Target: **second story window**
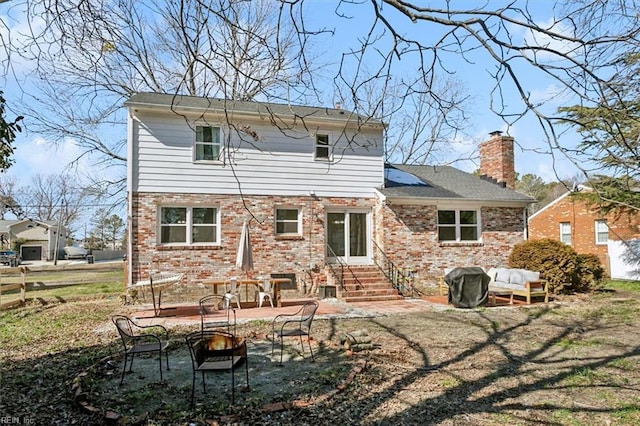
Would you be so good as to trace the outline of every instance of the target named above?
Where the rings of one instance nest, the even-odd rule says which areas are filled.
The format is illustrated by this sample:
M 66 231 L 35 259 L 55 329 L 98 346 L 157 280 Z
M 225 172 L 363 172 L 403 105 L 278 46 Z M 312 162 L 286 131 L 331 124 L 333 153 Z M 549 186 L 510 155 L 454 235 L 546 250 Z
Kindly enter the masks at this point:
M 276 208 L 276 220 L 275 224 L 276 228 L 276 235 L 301 235 L 300 216 L 300 209 L 296 208 Z
M 220 154 L 220 146 L 221 132 L 219 127 L 205 126 L 196 125 L 195 142 L 195 153 L 194 157 L 195 161 L 218 161 Z
M 568 245 L 571 245 L 572 241 L 571 234 L 571 224 L 568 222 L 563 222 L 561 223 L 560 224 L 560 241 Z
M 438 237 L 439 241 L 478 241 L 480 233 L 479 211 L 475 210 L 438 210 Z
M 326 160 L 330 160 L 330 155 L 329 134 L 315 134 L 315 159 Z
M 606 220 L 595 220 L 595 244 L 608 244 L 608 226 Z

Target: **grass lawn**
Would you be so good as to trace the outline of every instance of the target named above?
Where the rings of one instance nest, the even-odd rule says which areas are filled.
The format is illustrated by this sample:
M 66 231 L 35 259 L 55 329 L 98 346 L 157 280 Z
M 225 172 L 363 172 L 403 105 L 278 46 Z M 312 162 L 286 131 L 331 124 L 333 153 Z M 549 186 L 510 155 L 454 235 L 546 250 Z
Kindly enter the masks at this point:
M 276 412 L 262 412 L 263 404 L 281 402 L 281 392 L 262 394 L 255 390 L 236 393 L 237 406 L 213 403 L 215 392 L 205 396 L 199 387 L 200 401 L 212 401 L 189 409 L 190 386 L 178 387 L 171 383 L 160 384 L 155 375 L 148 377 L 126 376 L 145 385 L 137 400 L 115 386 L 105 395 L 103 384 L 120 380 L 107 375 L 108 370 L 118 375 L 122 359 L 114 358 L 115 368 L 107 370 L 103 358 L 120 352 L 120 345 L 110 320 L 112 314 L 131 312 L 115 299 L 75 300 L 65 303 L 34 304 L 0 312 L 0 375 L 3 387 L 0 414 L 20 419 L 25 424 L 100 424 L 107 409 L 123 414 L 130 424 L 226 424 L 224 415 L 232 413 L 240 416 L 239 424 L 285 425 L 311 424 L 408 425 L 433 424 L 531 425 L 536 424 L 573 425 L 593 424 L 640 425 L 640 283 L 608 283 L 598 297 L 567 298 L 558 302 L 528 306 L 469 309 L 426 307 L 424 311 L 367 318 L 331 318 L 314 321 L 313 341 L 316 363 L 327 373 L 300 377 L 294 361 L 285 367 L 267 366 L 274 380 L 290 396 L 297 388 L 331 385 L 333 389 L 345 379 L 342 367 L 364 359 L 367 365 L 347 387 L 325 399 L 305 399 L 303 406 Z M 336 342 L 342 333 L 366 329 L 375 349 L 350 355 Z M 99 411 L 93 415 L 79 411 L 70 387 L 76 377 L 87 370 L 91 373 L 80 378 Z M 264 321 L 238 325 L 238 334 L 250 339 L 268 333 L 269 323 Z M 185 329 L 171 329 L 177 344 L 183 339 Z M 212 391 L 228 385 L 211 378 Z M 189 369 L 174 363 L 171 370 Z M 309 366 L 308 358 L 299 362 Z
M 26 299 L 72 298 L 76 296 L 99 295 L 120 295 L 123 290 L 123 278 L 121 269 L 111 271 L 79 271 L 41 272 L 29 273 L 26 280 L 27 284 Z M 0 293 L 0 304 L 11 302 L 20 298 L 20 289 L 15 289 Z M 20 274 L 13 274 L 8 276 L 2 276 L 1 284 L 21 283 Z

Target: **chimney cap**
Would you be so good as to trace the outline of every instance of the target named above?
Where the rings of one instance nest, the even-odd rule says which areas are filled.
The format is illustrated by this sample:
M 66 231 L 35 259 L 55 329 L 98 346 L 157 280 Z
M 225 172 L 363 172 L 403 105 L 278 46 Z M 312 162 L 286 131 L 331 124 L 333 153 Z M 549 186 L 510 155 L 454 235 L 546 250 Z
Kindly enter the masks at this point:
M 503 132 L 499 130 L 497 130 L 490 132 L 489 135 L 492 136 L 498 136 L 502 135 Z

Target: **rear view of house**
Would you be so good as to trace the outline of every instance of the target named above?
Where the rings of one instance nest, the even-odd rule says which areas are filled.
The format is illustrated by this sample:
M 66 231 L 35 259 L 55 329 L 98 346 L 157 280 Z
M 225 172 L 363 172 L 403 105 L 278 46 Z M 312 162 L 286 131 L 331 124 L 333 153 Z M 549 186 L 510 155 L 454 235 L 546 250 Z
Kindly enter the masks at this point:
M 490 152 L 498 151 L 498 159 L 488 160 L 490 177 L 481 178 L 447 167 L 384 165 L 384 123 L 342 109 L 247 102 L 145 93 L 140 93 L 126 101 L 129 112 L 128 137 L 129 245 L 128 267 L 130 284 L 147 278 L 152 271 L 165 270 L 184 273 L 188 285 L 242 274 L 234 265 L 242 226 L 247 220 L 251 231 L 254 267 L 249 275 L 294 274 L 298 288 L 304 292 L 325 283 L 337 285 L 339 297 L 349 294 L 349 276 L 337 274 L 336 269 L 369 278 L 358 281 L 381 280 L 391 287 L 383 272 L 390 263 L 400 270 L 415 270 L 425 284 L 437 278 L 445 267 L 479 265 L 490 267 L 504 265 L 512 246 L 525 238 L 525 208 L 533 200 L 513 190 L 513 138 L 496 134 L 487 143 Z M 508 170 L 494 165 L 506 162 Z

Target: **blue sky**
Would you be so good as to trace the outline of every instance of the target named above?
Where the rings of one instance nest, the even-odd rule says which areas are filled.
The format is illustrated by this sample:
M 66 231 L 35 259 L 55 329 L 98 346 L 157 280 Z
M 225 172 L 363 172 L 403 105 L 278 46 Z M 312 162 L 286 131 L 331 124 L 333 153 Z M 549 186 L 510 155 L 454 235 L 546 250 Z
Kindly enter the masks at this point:
M 471 135 L 472 139 L 461 139 L 452 144 L 453 151 L 463 156 L 476 149 L 475 142 L 486 139 L 489 132 L 496 130 L 508 131 L 524 150 L 516 146 L 516 169 L 520 174 L 533 173 L 548 181 L 555 180 L 554 164 L 549 155 L 535 154 L 534 150 L 545 150 L 544 136 L 535 120 L 526 117 L 508 130 L 500 119 L 489 114 L 488 88 L 492 83 L 489 72 L 491 65 L 477 55 L 469 57 L 476 63 L 470 64 L 452 56 L 447 67 L 456 70 L 459 79 L 463 82 L 474 99 L 471 111 L 472 119 L 466 132 Z M 69 163 L 82 152 L 70 139 L 59 145 L 54 145 L 41 136 L 29 131 L 29 117 L 25 121 L 27 131 L 18 136 L 15 155 L 15 165 L 6 173 L 16 178 L 21 184 L 26 184 L 35 173 L 57 174 L 67 170 Z M 340 52 L 353 45 L 357 36 L 362 36 L 371 20 L 361 12 L 369 10 L 369 5 L 347 6 L 340 12 L 353 16 L 352 20 L 335 17 L 335 2 L 316 0 L 308 3 L 308 23 L 335 29 L 335 36 L 320 48 L 324 60 L 331 56 L 334 62 L 338 61 Z M 554 95 L 554 85 L 534 75 L 527 75 L 526 82 L 532 95 L 546 101 L 546 110 L 553 111 L 559 106 L 562 99 Z M 0 4 L 0 14 L 5 23 L 9 24 L 12 38 L 28 25 L 23 16 L 12 11 L 12 19 L 6 19 L 11 2 Z M 9 106 L 20 94 L 11 74 L 3 76 L 1 80 Z M 81 159 L 74 170 L 79 174 L 78 180 L 92 172 L 94 159 L 89 156 Z M 555 166 L 563 178 L 575 175 L 577 171 L 568 161 L 559 160 Z M 541 19 L 546 20 L 552 19 L 547 1 L 534 3 Z M 20 77 L 30 69 L 31 64 L 17 62 L 15 56 L 12 60 L 13 70 Z M 426 30 L 425 23 L 407 27 L 405 19 L 400 27 L 409 34 Z M 515 94 L 506 92 L 506 103 L 512 106 L 520 102 Z M 415 68 L 415 62 L 404 60 L 402 72 L 411 73 Z M 471 171 L 478 167 L 476 163 L 456 163 L 456 167 Z M 331 103 L 331 94 L 327 93 L 327 106 Z M 576 143 L 568 135 L 565 143 Z M 0 60 L 4 59 L 4 52 L 0 52 Z M 527 34 L 518 34 L 523 38 Z

